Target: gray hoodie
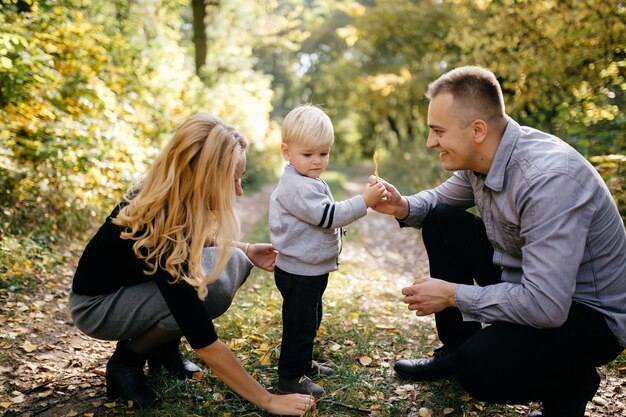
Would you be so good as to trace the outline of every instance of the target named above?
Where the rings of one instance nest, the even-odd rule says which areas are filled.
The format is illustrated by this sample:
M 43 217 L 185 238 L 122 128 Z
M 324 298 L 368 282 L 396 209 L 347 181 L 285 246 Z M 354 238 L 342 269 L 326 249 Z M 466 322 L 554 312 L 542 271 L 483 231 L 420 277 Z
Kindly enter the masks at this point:
M 323 180 L 310 178 L 299 174 L 292 165 L 287 165 L 277 187 L 270 197 L 269 220 L 272 244 L 279 252 L 276 262 L 277 267 L 292 274 L 308 276 L 321 275 L 338 269 L 338 259 L 342 243 L 341 228 L 353 222 L 367 214 L 367 208 L 361 194 L 341 202 L 335 202 L 328 186 Z

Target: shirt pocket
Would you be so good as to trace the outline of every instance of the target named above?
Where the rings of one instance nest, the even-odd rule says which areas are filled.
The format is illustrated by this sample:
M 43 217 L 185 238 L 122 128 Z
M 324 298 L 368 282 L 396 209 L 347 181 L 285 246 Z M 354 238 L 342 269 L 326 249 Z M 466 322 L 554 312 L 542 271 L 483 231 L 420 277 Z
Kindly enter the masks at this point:
M 501 244 L 505 252 L 514 257 L 521 258 L 522 254 L 522 248 L 525 240 L 521 237 L 520 226 L 514 223 L 502 221 L 497 222 L 501 235 Z
M 337 257 L 339 252 L 340 244 L 340 239 L 339 228 L 335 229 L 324 229 L 320 237 L 318 248 L 318 253 L 321 258 L 317 261 L 326 261 L 333 258 Z

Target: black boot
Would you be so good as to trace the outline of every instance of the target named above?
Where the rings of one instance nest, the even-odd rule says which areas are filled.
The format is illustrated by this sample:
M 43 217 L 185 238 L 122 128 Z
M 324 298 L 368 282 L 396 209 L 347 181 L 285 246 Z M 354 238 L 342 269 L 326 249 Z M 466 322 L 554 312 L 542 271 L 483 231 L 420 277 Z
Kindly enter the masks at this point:
M 144 408 L 153 407 L 158 402 L 158 395 L 148 384 L 143 370 L 146 360 L 146 356 L 129 350 L 126 346 L 125 341 L 121 341 L 117 343 L 116 350 L 107 363 L 106 374 L 107 397 L 112 400 L 119 399 L 126 401 L 131 400 L 133 407 Z
M 193 373 L 201 371 L 201 368 L 181 355 L 179 348 L 179 340 L 165 344 L 159 348 L 148 357 L 149 373 L 157 373 L 161 371 L 161 367 L 163 367 L 171 374 L 177 378 L 182 380 L 192 378 Z

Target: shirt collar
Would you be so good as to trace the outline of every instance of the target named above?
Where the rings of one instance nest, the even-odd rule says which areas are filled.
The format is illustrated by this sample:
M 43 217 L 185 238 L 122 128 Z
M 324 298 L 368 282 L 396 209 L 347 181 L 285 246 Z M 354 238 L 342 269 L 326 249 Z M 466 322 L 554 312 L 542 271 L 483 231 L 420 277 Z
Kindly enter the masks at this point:
M 496 192 L 500 192 L 503 188 L 506 169 L 521 132 L 520 125 L 511 118 L 509 117 L 507 126 L 502 137 L 488 173 L 485 180 L 485 186 L 486 186 Z

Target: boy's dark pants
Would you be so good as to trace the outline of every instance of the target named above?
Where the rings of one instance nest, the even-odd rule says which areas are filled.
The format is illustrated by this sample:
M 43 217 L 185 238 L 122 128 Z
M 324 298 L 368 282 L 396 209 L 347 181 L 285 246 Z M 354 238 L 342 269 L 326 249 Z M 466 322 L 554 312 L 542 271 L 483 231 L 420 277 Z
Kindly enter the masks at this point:
M 555 405 L 572 416 L 582 416 L 580 407 L 573 404 L 589 401 L 596 391 L 599 380 L 595 367 L 608 363 L 617 357 L 623 350 L 614 337 L 600 313 L 578 302 L 573 302 L 566 322 L 559 328 L 539 329 L 528 326 L 502 322 L 494 323 L 484 328 L 478 322 L 463 322 L 459 309 L 449 308 L 435 315 L 439 338 L 448 347 L 456 350 L 456 377 L 466 391 L 479 400 L 502 403 L 524 403 L 534 401 Z M 487 239 L 484 225 L 479 218 L 464 210 L 447 206 L 437 206 L 427 217 L 423 226 L 423 239 L 428 253 L 431 276 L 452 282 L 472 285 L 474 280 L 482 287 L 500 282 L 501 268 L 492 264 L 493 248 Z
M 281 351 L 279 360 L 278 373 L 280 377 L 289 378 L 300 377 L 310 371 L 315 337 L 322 319 L 322 297 L 327 285 L 329 273 L 317 276 L 302 276 L 288 273 L 276 267 L 274 274 L 276 285 L 283 298 L 282 312 L 283 328 Z

